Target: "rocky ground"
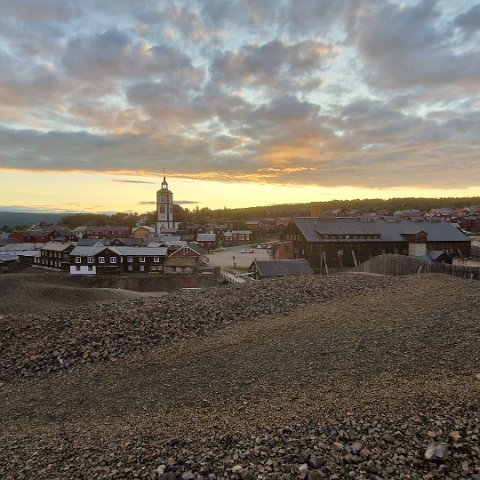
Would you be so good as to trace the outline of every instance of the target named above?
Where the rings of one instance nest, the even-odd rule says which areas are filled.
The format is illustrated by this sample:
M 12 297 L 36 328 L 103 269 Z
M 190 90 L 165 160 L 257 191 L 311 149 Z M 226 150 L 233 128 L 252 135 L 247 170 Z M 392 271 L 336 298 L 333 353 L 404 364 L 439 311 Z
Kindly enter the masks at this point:
M 191 479 L 330 478 L 425 478 L 480 479 L 480 320 L 480 284 L 438 275 L 397 278 L 363 275 L 345 275 L 252 283 L 240 288 L 231 286 L 193 294 L 182 294 L 66 309 L 34 315 L 4 315 L 0 320 L 0 478 L 30 479 L 105 478 Z

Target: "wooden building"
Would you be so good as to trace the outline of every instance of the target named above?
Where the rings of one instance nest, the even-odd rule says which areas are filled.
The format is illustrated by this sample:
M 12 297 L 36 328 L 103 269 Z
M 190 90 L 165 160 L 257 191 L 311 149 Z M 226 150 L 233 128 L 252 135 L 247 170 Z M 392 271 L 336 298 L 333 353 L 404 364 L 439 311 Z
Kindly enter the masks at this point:
M 294 259 L 290 260 L 254 260 L 247 271 L 253 273 L 253 278 L 257 279 L 288 276 L 309 275 L 313 274 L 314 272 L 308 263 L 305 259 Z
M 76 246 L 70 254 L 70 272 L 72 275 L 121 274 L 144 273 L 159 273 L 163 272 L 163 264 L 167 255 L 167 247 L 122 247 L 102 246 L 80 247 Z
M 209 252 L 217 247 L 217 237 L 215 233 L 198 233 L 196 237 L 196 243 L 197 243 L 203 247 L 207 252 Z
M 208 259 L 206 256 L 206 252 L 204 248 L 197 243 L 191 242 L 177 248 L 176 250 L 169 254 L 169 257 L 182 258 L 191 258 L 195 260 L 195 265 L 205 265 L 208 263 Z
M 67 271 L 69 270 L 70 260 L 70 253 L 75 247 L 74 243 L 70 242 L 49 242 L 39 249 L 40 251 L 38 256 L 33 257 L 33 265 L 51 268 L 60 269 Z
M 103 239 L 126 238 L 131 236 L 131 231 L 130 227 L 124 226 L 87 226 L 83 227 L 77 227 L 74 231 L 78 238 Z
M 253 232 L 250 230 L 233 230 L 231 231 L 227 231 L 223 233 L 224 243 L 225 246 L 231 246 L 243 244 L 248 243 L 253 239 Z
M 197 272 L 198 270 L 196 259 L 192 257 L 168 257 L 164 263 L 164 273 L 171 274 L 192 274 Z
M 302 217 L 292 219 L 282 236 L 281 240 L 293 242 L 293 258 L 305 258 L 317 273 L 332 268 L 352 267 L 375 256 L 386 253 L 394 253 L 417 256 L 427 256 L 428 250 L 444 251 L 451 255 L 470 255 L 470 239 L 459 229 L 444 221 L 438 221 L 390 219 L 391 220 L 329 217 Z

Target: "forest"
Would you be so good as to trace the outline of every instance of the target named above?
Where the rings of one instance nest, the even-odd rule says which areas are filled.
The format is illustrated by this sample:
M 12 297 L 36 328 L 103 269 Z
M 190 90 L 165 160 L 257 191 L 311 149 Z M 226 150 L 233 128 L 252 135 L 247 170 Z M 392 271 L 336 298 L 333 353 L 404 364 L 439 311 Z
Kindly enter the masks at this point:
M 461 208 L 473 205 L 480 205 L 480 196 L 474 197 L 419 198 L 415 197 L 382 199 L 333 200 L 321 202 L 271 205 L 232 209 L 228 208 L 218 209 L 211 209 L 207 207 L 190 209 L 174 204 L 174 219 L 184 225 L 188 223 L 203 225 L 210 223 L 221 223 L 226 220 L 243 222 L 254 219 L 302 216 L 310 216 L 310 210 L 312 203 L 319 207 L 322 213 L 327 214 L 334 210 L 340 210 L 344 212 L 357 211 L 364 213 L 380 213 L 393 214 L 394 211 L 416 209 L 427 212 L 433 209 L 446 208 Z M 43 222 L 52 223 L 72 229 L 82 225 L 102 226 L 107 225 L 120 225 L 133 227 L 139 222 L 149 225 L 154 225 L 156 221 L 156 213 L 152 211 L 147 213 L 132 213 L 118 212 L 110 215 L 106 214 L 78 213 L 66 215 L 52 214 L 29 214 L 0 212 L 0 230 L 11 231 L 30 224 Z

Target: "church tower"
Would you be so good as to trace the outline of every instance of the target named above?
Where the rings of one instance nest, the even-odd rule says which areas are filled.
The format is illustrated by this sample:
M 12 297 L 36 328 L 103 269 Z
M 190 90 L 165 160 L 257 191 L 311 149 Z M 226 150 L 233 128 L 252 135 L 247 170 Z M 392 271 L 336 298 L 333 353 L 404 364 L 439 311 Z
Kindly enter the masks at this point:
M 173 217 L 173 194 L 168 188 L 168 184 L 164 175 L 163 181 L 161 185 L 161 189 L 157 191 L 157 233 L 171 232 L 175 230 L 175 223 Z

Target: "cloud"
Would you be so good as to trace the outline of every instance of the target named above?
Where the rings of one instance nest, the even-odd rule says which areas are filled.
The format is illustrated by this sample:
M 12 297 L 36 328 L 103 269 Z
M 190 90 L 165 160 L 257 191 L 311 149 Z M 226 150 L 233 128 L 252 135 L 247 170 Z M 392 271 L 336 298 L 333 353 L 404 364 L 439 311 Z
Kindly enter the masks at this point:
M 105 172 L 136 176 L 158 176 L 164 170 L 179 177 L 220 181 L 382 187 L 412 184 L 442 186 L 480 185 L 478 162 L 480 51 L 478 40 L 480 7 L 464 1 L 453 5 L 434 0 L 407 2 L 360 0 L 231 0 L 184 0 L 152 2 L 117 0 L 73 2 L 56 0 L 11 2 L 0 0 L 0 145 L 0 169 Z M 147 180 L 113 180 L 128 183 L 154 183 Z
M 423 0 L 413 5 L 385 3 L 380 6 L 370 5 L 363 10 L 352 23 L 348 38 L 357 48 L 364 61 L 362 68 L 366 81 L 375 88 L 394 89 L 452 89 L 458 92 L 477 91 L 477 86 L 480 79 L 480 51 L 478 47 L 466 50 L 459 49 L 454 39 L 453 27 L 443 18 L 437 0 Z M 462 16 L 457 16 L 457 25 L 468 25 Z
M 113 182 L 125 183 L 142 184 L 155 184 L 155 182 L 139 180 L 118 179 L 114 179 Z
M 473 6 L 467 11 L 458 15 L 455 19 L 454 23 L 455 27 L 460 29 L 467 35 L 474 35 L 479 33 L 480 27 L 480 4 L 478 4 Z
M 317 39 L 312 39 L 290 44 L 287 44 L 280 39 L 276 39 L 260 46 L 252 45 L 245 46 L 236 52 L 227 51 L 213 60 L 210 70 L 214 82 L 232 86 L 266 87 L 276 89 L 283 89 L 289 87 L 294 87 L 298 90 L 305 88 L 309 90 L 319 86 L 321 82 L 318 74 L 328 60 L 335 58 L 336 50 L 334 46 L 324 43 Z
M 178 205 L 192 205 L 199 204 L 202 203 L 198 201 L 182 200 L 175 200 L 174 203 Z

